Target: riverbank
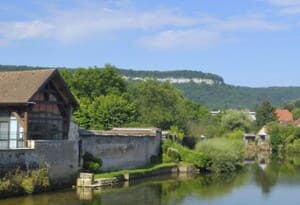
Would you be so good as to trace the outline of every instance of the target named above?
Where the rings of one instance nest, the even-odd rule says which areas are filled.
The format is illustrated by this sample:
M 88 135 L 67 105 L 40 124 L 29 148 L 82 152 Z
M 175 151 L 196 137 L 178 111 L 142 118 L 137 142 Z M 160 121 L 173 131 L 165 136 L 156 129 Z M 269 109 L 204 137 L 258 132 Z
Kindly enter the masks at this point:
M 164 163 L 150 166 L 143 168 L 131 170 L 120 170 L 111 172 L 101 173 L 97 174 L 81 173 L 77 181 L 77 187 L 100 187 L 109 186 L 120 183 L 125 181 L 129 181 L 137 179 L 141 179 L 156 176 L 160 176 L 169 174 L 188 173 L 198 173 L 201 171 L 194 166 L 190 164 L 184 163 Z
M 255 200 L 256 204 L 270 204 L 274 205 L 287 204 L 299 204 L 298 198 L 296 197 L 299 192 L 300 186 L 300 173 L 299 160 L 292 161 L 289 159 L 285 161 L 274 160 L 263 169 L 256 164 L 249 165 L 249 167 L 237 172 L 216 174 L 201 174 L 195 177 L 168 177 L 170 176 L 147 178 L 148 179 L 135 180 L 129 183 L 125 183 L 111 187 L 94 189 L 63 190 L 29 196 L 23 196 L 0 200 L 0 205 L 37 205 L 56 204 L 54 205 L 78 204 L 93 205 L 98 204 L 113 205 L 117 204 L 130 205 L 141 204 L 145 205 L 162 204 L 177 204 L 188 205 L 207 204 L 214 205 L 249 204 L 253 204 L 253 200 L 247 200 L 250 196 Z

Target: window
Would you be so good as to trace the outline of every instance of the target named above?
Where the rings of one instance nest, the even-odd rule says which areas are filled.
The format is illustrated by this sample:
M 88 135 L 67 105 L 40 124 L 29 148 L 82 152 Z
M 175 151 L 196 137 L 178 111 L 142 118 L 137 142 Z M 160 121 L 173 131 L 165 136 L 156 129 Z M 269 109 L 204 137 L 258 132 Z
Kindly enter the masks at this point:
M 16 119 L 11 113 L 2 111 L 1 113 L 0 111 L 0 149 L 11 149 L 22 148 L 24 147 L 23 134 L 23 129 L 19 124 Z
M 1 121 L 0 124 L 0 149 L 7 149 L 9 144 L 8 142 L 9 138 L 9 133 L 8 135 L 9 131 L 8 122 Z

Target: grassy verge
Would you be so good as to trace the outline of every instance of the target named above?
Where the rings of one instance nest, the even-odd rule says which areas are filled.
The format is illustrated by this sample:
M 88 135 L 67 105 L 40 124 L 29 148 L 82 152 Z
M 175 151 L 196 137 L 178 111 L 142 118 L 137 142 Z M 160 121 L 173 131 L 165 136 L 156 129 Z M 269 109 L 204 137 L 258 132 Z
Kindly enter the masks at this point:
M 161 163 L 163 164 L 151 165 L 143 168 L 131 170 L 121 170 L 109 172 L 95 174 L 95 178 L 112 178 L 120 175 L 127 174 L 143 174 L 157 170 L 162 168 L 166 168 L 178 165 L 175 163 Z

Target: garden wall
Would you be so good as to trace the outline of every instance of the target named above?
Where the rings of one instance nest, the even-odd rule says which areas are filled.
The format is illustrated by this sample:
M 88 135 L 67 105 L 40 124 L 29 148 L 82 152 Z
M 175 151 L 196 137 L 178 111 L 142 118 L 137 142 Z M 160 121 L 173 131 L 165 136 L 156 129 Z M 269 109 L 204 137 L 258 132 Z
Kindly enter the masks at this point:
M 153 156 L 158 156 L 160 152 L 161 134 L 161 130 L 154 128 L 150 129 L 122 128 L 124 129 L 118 128 L 120 129 L 114 129 L 110 131 L 101 132 L 91 131 L 80 131 L 80 138 L 82 142 L 82 153 L 89 152 L 95 156 L 102 159 L 103 163 L 101 170 L 106 171 L 112 170 L 127 169 L 131 169 L 143 166 L 150 163 Z

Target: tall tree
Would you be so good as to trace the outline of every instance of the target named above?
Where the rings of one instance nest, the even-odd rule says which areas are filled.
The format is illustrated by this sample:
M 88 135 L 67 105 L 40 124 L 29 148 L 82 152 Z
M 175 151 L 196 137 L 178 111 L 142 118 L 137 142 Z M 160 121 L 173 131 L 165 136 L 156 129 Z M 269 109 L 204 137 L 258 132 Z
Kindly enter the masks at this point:
M 256 121 L 257 125 L 261 127 L 262 126 L 266 125 L 269 122 L 276 121 L 277 117 L 276 116 L 275 109 L 268 100 L 266 100 L 261 103 L 261 104 L 256 107 Z
M 117 72 L 117 68 L 111 65 L 107 64 L 104 68 L 78 68 L 74 70 L 69 69 L 65 69 L 61 70 L 62 75 L 73 93 L 74 93 L 76 97 L 80 98 L 84 97 L 92 100 L 92 99 L 101 95 L 116 94 L 120 94 L 126 91 L 126 83 L 122 78 Z
M 168 82 L 162 83 L 152 80 L 147 80 L 149 81 L 137 83 L 130 91 L 132 101 L 136 104 L 139 117 L 139 122 L 164 129 L 169 129 L 171 125 L 177 125 L 182 128 L 186 118 L 185 100 L 182 93 L 174 87 Z
M 251 124 L 251 122 L 249 116 L 247 115 L 247 111 L 234 110 L 230 109 L 231 110 L 227 110 L 221 119 L 221 123 L 224 128 L 229 131 L 240 130 L 244 130 L 242 131 L 248 132 L 250 128 Z

